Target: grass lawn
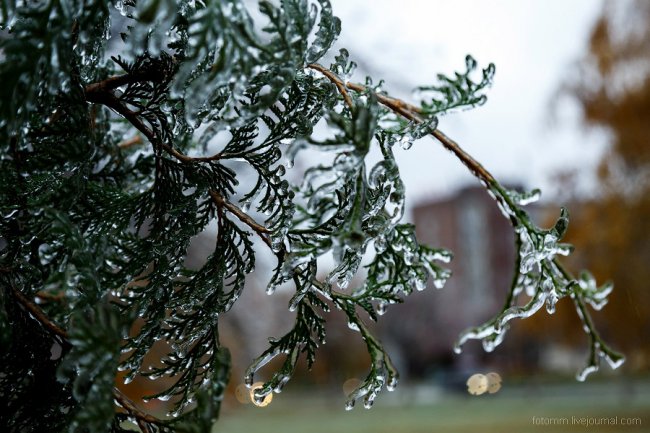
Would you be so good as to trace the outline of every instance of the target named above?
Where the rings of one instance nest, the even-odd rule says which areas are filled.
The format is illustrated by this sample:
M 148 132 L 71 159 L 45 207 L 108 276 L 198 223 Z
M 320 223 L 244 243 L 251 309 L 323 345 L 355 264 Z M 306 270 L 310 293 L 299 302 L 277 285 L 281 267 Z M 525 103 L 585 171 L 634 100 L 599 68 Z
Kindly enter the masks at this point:
M 385 394 L 380 396 L 371 410 L 365 410 L 362 405 L 349 412 L 343 410 L 344 396 L 311 396 L 288 388 L 284 393 L 274 396 L 273 402 L 265 408 L 258 408 L 251 405 L 228 406 L 224 410 L 220 421 L 216 424 L 214 432 L 235 433 L 428 433 L 436 432 L 455 433 L 473 432 L 498 433 L 622 432 L 650 432 L 650 383 L 637 385 L 632 389 L 623 388 L 615 383 L 558 385 L 530 388 L 504 389 L 497 394 L 472 397 L 453 393 L 435 393 L 433 389 L 419 388 L 402 389 L 401 393 Z M 580 423 L 581 418 L 601 424 L 588 426 Z M 603 424 L 603 417 L 615 419 Z M 633 421 L 637 425 L 622 425 Z

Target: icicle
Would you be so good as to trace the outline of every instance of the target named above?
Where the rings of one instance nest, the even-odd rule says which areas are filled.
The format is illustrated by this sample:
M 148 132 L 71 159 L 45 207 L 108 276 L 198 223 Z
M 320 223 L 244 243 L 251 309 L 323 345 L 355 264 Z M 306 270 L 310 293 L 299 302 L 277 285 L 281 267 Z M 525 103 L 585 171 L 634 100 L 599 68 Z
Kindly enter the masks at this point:
M 584 382 L 589 374 L 593 373 L 599 370 L 597 365 L 587 365 L 581 370 L 577 373 L 576 378 L 579 381 Z
M 360 332 L 359 326 L 354 322 L 352 321 L 348 321 L 348 328 L 355 331 Z
M 606 353 L 607 352 L 602 352 L 601 355 L 612 369 L 616 369 L 620 367 L 625 361 L 625 357 L 623 355 Z

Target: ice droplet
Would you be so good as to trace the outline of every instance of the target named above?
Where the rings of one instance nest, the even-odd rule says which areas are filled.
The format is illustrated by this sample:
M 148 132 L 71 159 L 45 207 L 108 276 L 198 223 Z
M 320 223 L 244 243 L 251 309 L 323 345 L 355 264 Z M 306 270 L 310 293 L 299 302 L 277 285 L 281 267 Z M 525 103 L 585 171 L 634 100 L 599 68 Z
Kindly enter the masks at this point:
M 274 392 L 277 393 L 281 393 L 283 389 L 286 384 L 290 379 L 290 376 L 286 376 L 286 375 L 282 377 L 274 389 Z
M 178 417 L 182 412 L 182 408 L 177 408 L 179 409 L 167 412 L 167 416 L 174 418 Z
M 378 236 L 374 241 L 374 247 L 377 253 L 381 253 L 385 251 L 387 247 L 387 242 L 385 237 L 383 236 Z
M 3 216 L 3 218 L 9 220 L 13 218 L 19 211 L 18 209 L 13 209 L 15 210 L 12 210 Z
M 395 376 L 392 377 L 391 376 L 386 386 L 386 389 L 390 392 L 394 391 L 398 383 L 398 378 Z
M 408 150 L 412 147 L 413 143 L 413 137 L 409 134 L 404 134 L 398 141 L 403 150 Z
M 625 361 L 625 357 L 621 355 L 617 354 L 611 354 L 603 353 L 603 357 L 612 369 L 616 369 L 620 367 Z
M 508 191 L 508 195 L 512 198 L 515 203 L 520 206 L 525 206 L 531 203 L 536 202 L 540 199 L 541 195 L 541 191 L 538 189 L 533 189 L 532 191 L 526 192 Z
M 416 258 L 416 255 L 411 251 L 407 249 L 405 249 L 403 255 L 404 263 L 408 266 L 412 266 Z
M 354 400 L 348 400 L 345 405 L 345 409 L 346 411 L 350 411 L 354 408 L 355 402 Z
M 425 290 L 427 281 L 426 277 L 423 277 L 419 276 L 415 278 L 415 286 L 416 290 L 421 291 Z
M 595 365 L 589 365 L 585 367 L 581 370 L 581 371 L 577 373 L 576 378 L 578 381 L 583 382 L 585 381 L 587 376 L 592 373 L 597 371 L 599 366 Z
M 442 289 L 444 286 L 447 280 L 447 278 L 445 277 L 440 277 L 438 278 L 434 278 L 433 281 L 434 287 L 437 289 Z
M 493 340 L 488 338 L 482 340 L 482 344 L 484 351 L 489 353 L 490 352 L 494 351 L 495 345 Z

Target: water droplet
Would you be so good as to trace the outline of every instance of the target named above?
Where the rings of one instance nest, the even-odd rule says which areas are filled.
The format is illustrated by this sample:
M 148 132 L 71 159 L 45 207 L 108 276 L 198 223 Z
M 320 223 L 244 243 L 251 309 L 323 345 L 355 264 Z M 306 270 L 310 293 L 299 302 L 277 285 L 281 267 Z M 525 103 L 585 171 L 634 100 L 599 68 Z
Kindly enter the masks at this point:
M 17 215 L 18 211 L 18 209 L 13 209 L 15 210 L 12 210 L 3 216 L 3 218 L 8 220 L 13 218 L 13 217 Z
M 378 236 L 374 241 L 374 247 L 377 253 L 379 254 L 385 251 L 387 247 L 387 242 L 385 237 L 383 236 Z
M 395 376 L 394 376 L 390 378 L 386 386 L 386 389 L 390 392 L 394 391 L 396 387 L 398 382 L 398 378 Z
M 412 147 L 413 143 L 413 137 L 409 134 L 404 134 L 398 141 L 403 150 L 408 150 Z
M 263 386 L 264 384 L 262 382 L 254 383 L 250 392 L 251 399 L 254 405 L 260 407 L 265 407 L 270 404 L 273 398 L 273 395 L 270 389 L 264 389 Z
M 426 277 L 416 277 L 415 280 L 415 286 L 416 290 L 421 291 L 425 290 L 427 281 Z
M 407 249 L 405 249 L 403 255 L 404 263 L 408 266 L 412 266 L 416 258 L 416 255 L 411 251 Z
M 447 278 L 446 277 L 443 277 L 439 278 L 434 278 L 433 281 L 434 287 L 437 289 L 442 289 L 444 286 L 447 280 Z

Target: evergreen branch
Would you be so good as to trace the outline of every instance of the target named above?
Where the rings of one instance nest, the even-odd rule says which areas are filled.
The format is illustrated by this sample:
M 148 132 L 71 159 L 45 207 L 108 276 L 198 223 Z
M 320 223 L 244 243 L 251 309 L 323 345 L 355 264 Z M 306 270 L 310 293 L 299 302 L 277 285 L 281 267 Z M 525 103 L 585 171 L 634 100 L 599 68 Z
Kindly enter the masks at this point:
M 430 95 L 416 106 L 386 94 L 368 77 L 364 85 L 347 82 L 355 67 L 344 48 L 328 69 L 317 63 L 331 48 L 341 29 L 328 0 L 260 1 L 259 10 L 269 20 L 258 26 L 241 0 L 214 2 L 154 2 L 153 8 L 128 0 L 114 4 L 96 0 L 76 9 L 66 0 L 45 5 L 9 6 L 12 38 L 0 40 L 5 60 L 0 69 L 2 99 L 0 138 L 10 157 L 0 159 L 0 237 L 5 243 L 0 271 L 11 273 L 4 261 L 21 270 L 21 282 L 0 298 L 0 340 L 11 339 L 9 374 L 0 376 L 0 385 L 12 392 L 9 407 L 29 412 L 32 388 L 13 379 L 28 377 L 44 378 L 38 371 L 46 365 L 48 380 L 58 381 L 54 395 L 33 420 L 10 420 L 9 430 L 122 431 L 124 421 L 135 422 L 142 432 L 209 431 L 218 415 L 231 368 L 229 353 L 219 345 L 219 318 L 233 308 L 256 264 L 255 235 L 275 253 L 278 262 L 266 292 L 292 281 L 296 288 L 288 307 L 297 314 L 293 327 L 248 368 L 247 385 L 257 369 L 275 357 L 285 357 L 284 364 L 254 397 L 281 391 L 304 353 L 310 368 L 319 346 L 325 342 L 325 317 L 333 305 L 344 311 L 350 328 L 359 332 L 370 356 L 370 374 L 348 398 L 347 410 L 361 397 L 369 408 L 381 389 L 393 389 L 398 375 L 379 338 L 372 334 L 363 311 L 375 322 L 389 304 L 400 302 L 415 290 L 443 286 L 450 273 L 436 262 L 449 262 L 452 253 L 419 244 L 412 224 L 403 224 L 405 192 L 392 146 L 410 147 L 413 140 L 429 134 L 455 155 L 488 190 L 517 233 L 515 274 L 503 308 L 492 321 L 466 332 L 460 339 L 481 338 L 487 351 L 499 343 L 510 319 L 527 317 L 545 305 L 551 314 L 559 297 L 571 296 L 590 340 L 590 361 L 579 377 L 597 369 L 601 357 L 615 367 L 623 360 L 602 341 L 587 310 L 587 304 L 597 309 L 606 304 L 611 285 L 597 286 L 589 273 L 574 279 L 554 258 L 571 250 L 560 243 L 569 219 L 564 209 L 552 229 L 539 229 L 521 208 L 539 194 L 505 190 L 484 167 L 437 127 L 437 115 L 483 103 L 495 69 L 491 64 L 475 82 L 476 62 L 468 55 L 465 70 L 450 77 L 439 75 L 437 85 L 418 88 Z M 175 403 L 168 419 L 160 419 L 140 409 L 115 386 L 116 371 L 125 371 L 124 385 L 136 377 L 165 378 L 166 389 L 147 397 Z M 107 35 L 115 34 L 109 10 L 115 5 L 125 17 L 122 54 L 111 58 L 125 73 L 106 77 Z M 303 148 L 336 153 L 331 162 L 317 162 L 307 169 L 301 186 L 291 184 L 286 172 Z M 191 262 L 193 239 L 217 219 L 215 248 L 197 270 Z M 170 346 L 159 366 L 142 364 L 160 339 Z M 331 254 L 336 264 L 326 277 L 318 279 L 318 259 Z M 30 349 L 41 341 L 63 340 L 60 359 L 51 359 L 47 343 Z M 318 141 L 313 130 L 324 119 L 335 136 Z M 356 289 L 347 289 L 363 265 L 368 270 L 364 282 Z M 383 159 L 369 167 L 369 151 L 378 144 Z M 241 182 L 244 168 L 254 170 L 255 183 Z M 145 152 L 121 152 L 146 141 L 151 147 Z M 208 155 L 207 148 L 222 142 L 230 135 L 221 151 Z M 532 300 L 521 307 L 518 297 L 524 288 Z M 258 220 L 247 213 L 251 205 L 267 218 Z
M 132 125 L 145 135 L 150 142 L 155 146 L 161 145 L 153 130 L 146 126 L 138 116 L 137 113 L 131 110 L 124 104 L 111 92 L 100 86 L 94 87 L 90 86 L 85 89 L 86 100 L 89 102 L 104 105 L 112 109 L 129 121 Z
M 86 94 L 100 93 L 104 93 L 110 90 L 114 90 L 122 86 L 133 83 L 148 81 L 154 81 L 158 78 L 150 69 L 148 72 L 142 73 L 129 73 L 110 77 L 98 82 L 87 85 L 84 90 Z
M 138 113 L 130 109 L 116 96 L 109 89 L 129 83 L 139 81 L 135 79 L 129 80 L 130 74 L 115 77 L 107 82 L 94 83 L 85 87 L 86 100 L 89 102 L 104 105 L 112 109 L 129 121 L 133 126 L 143 133 L 154 147 L 159 147 L 178 160 L 185 164 L 199 162 L 206 162 L 238 156 L 225 152 L 221 152 L 211 156 L 201 157 L 192 157 L 181 152 L 169 145 L 161 141 L 156 135 L 153 129 L 149 127 L 139 118 Z M 117 144 L 121 148 L 127 148 L 139 143 L 140 140 L 138 136 Z
M 518 213 L 518 207 L 504 190 L 491 173 L 468 153 L 456 142 L 439 129 L 435 128 L 429 131 L 431 135 L 439 141 L 444 147 L 455 155 L 486 188 L 496 190 L 502 194 L 495 194 L 495 200 L 504 206 L 512 213 Z M 308 64 L 308 68 L 319 71 L 335 84 L 346 101 L 350 98 L 345 88 L 363 93 L 372 92 L 375 96 L 377 101 L 395 113 L 410 121 L 420 124 L 424 122 L 422 109 L 397 98 L 375 92 L 368 86 L 356 83 L 346 83 L 332 71 L 319 64 Z M 520 220 L 511 215 L 510 220 L 514 227 L 522 223 L 529 229 L 534 230 L 526 219 Z
M 589 337 L 590 345 L 590 354 L 587 366 L 578 374 L 578 379 L 583 380 L 590 373 L 598 369 L 598 355 L 601 353 L 614 369 L 624 360 L 624 355 L 610 348 L 608 344 L 601 337 L 585 304 L 583 297 L 579 292 L 571 292 L 571 298 L 575 305 L 578 316 L 585 326 L 585 331 Z M 571 281 L 574 277 L 569 273 L 560 262 L 554 259 L 554 263 L 565 278 Z
M 351 109 L 353 108 L 353 102 L 346 89 L 346 85 L 347 86 L 355 90 L 353 86 L 348 83 L 344 83 L 335 73 L 330 70 L 319 64 L 310 64 L 306 66 L 320 72 L 328 78 L 337 88 L 341 94 L 347 106 Z
M 184 163 L 191 163 L 195 159 L 180 152 L 171 146 L 163 142 L 156 136 L 155 132 L 142 121 L 136 112 L 130 109 L 106 87 L 98 83 L 94 85 L 87 86 L 85 90 L 86 100 L 89 102 L 104 105 L 112 109 L 129 121 L 133 126 L 145 135 L 152 145 L 156 148 L 161 148 L 180 161 Z
M 560 297 L 569 294 L 575 303 L 577 312 L 590 339 L 591 354 L 587 365 L 578 375 L 578 379 L 583 380 L 590 373 L 598 369 L 598 356 L 603 356 L 614 369 L 623 362 L 624 357 L 607 346 L 598 333 L 585 306 L 580 286 L 575 277 L 565 270 L 554 256 L 558 254 L 566 255 L 570 253 L 569 246 L 557 243 L 564 235 L 568 221 L 568 213 L 563 208 L 560 217 L 553 228 L 546 230 L 539 229 L 519 206 L 537 199 L 539 191 L 521 194 L 509 191 L 502 187 L 491 173 L 442 131 L 435 127 L 427 131 L 460 160 L 491 194 L 502 212 L 510 221 L 517 235 L 516 245 L 517 255 L 515 274 L 504 307 L 498 315 L 481 326 L 469 329 L 461 334 L 454 348 L 460 354 L 462 344 L 469 339 L 482 339 L 485 351 L 490 351 L 502 341 L 509 319 L 528 317 L 545 305 L 549 313 L 555 312 L 555 304 Z M 308 68 L 319 71 L 336 86 L 346 102 L 351 99 L 346 89 L 361 93 L 371 93 L 380 104 L 414 124 L 427 126 L 424 122 L 435 121 L 435 115 L 401 100 L 375 91 L 369 86 L 345 82 L 334 72 L 318 64 L 309 64 Z M 535 290 L 531 295 L 532 299 L 523 307 L 515 306 L 516 297 L 526 284 L 532 283 Z M 478 89 L 488 84 L 495 67 L 491 65 L 484 73 L 484 79 Z M 591 302 L 598 306 L 604 305 L 604 301 L 593 294 Z M 453 107 L 463 105 L 463 99 L 452 103 Z M 468 57 L 468 70 L 476 64 Z M 536 264 L 538 268 L 538 274 L 531 271 Z M 481 97 L 470 100 L 481 102 Z
M 371 408 L 376 397 L 385 385 L 389 391 L 394 390 L 398 380 L 399 375 L 392 361 L 380 342 L 369 330 L 367 326 L 355 311 L 356 302 L 350 302 L 350 300 L 335 294 L 333 299 L 338 308 L 342 309 L 348 318 L 348 325 L 351 329 L 359 331 L 365 343 L 371 359 L 371 366 L 370 371 L 365 380 L 357 389 L 351 392 L 346 403 L 346 409 L 349 410 L 353 408 L 357 399 L 364 397 L 364 408 Z
M 267 236 L 271 231 L 258 223 L 239 208 L 230 202 L 218 192 L 214 190 L 210 190 L 209 193 L 216 205 L 220 208 L 225 208 L 234 215 L 241 221 L 255 231 L 258 236 L 271 248 L 271 242 L 268 236 Z
M 129 415 L 138 421 L 142 421 L 151 424 L 162 426 L 168 426 L 169 422 L 143 412 L 136 406 L 134 402 L 125 395 L 121 390 L 114 386 L 113 396 L 118 405 L 127 411 Z M 140 425 L 139 426 L 142 430 L 144 426 Z
M 496 179 L 477 161 L 470 155 L 461 148 L 459 144 L 450 138 L 437 128 L 430 132 L 436 139 L 442 143 L 444 147 L 455 155 L 483 182 L 488 185 L 492 185 L 496 183 Z M 391 97 L 381 93 L 375 93 L 378 102 L 410 121 L 421 123 L 423 120 L 421 116 L 422 112 L 421 108 L 408 103 L 400 99 Z M 346 88 L 359 92 L 365 93 L 373 90 L 367 86 L 355 83 L 346 83 L 332 71 L 319 64 L 310 64 L 306 67 L 320 72 L 334 83 L 346 102 L 348 106 L 352 107 L 352 102 Z
M 142 139 L 140 135 L 136 135 L 131 138 L 118 143 L 117 147 L 121 149 L 126 149 L 142 143 Z
M 68 346 L 72 345 L 69 340 L 68 332 L 53 322 L 38 306 L 31 302 L 26 296 L 13 286 L 10 287 L 13 295 L 26 310 L 40 323 L 51 332 L 57 336 L 64 345 Z M 119 388 L 113 386 L 113 391 L 114 397 L 118 404 L 126 410 L 130 415 L 139 420 L 149 423 L 160 425 L 168 425 L 165 421 L 145 413 L 138 409 L 134 403 L 124 395 Z

